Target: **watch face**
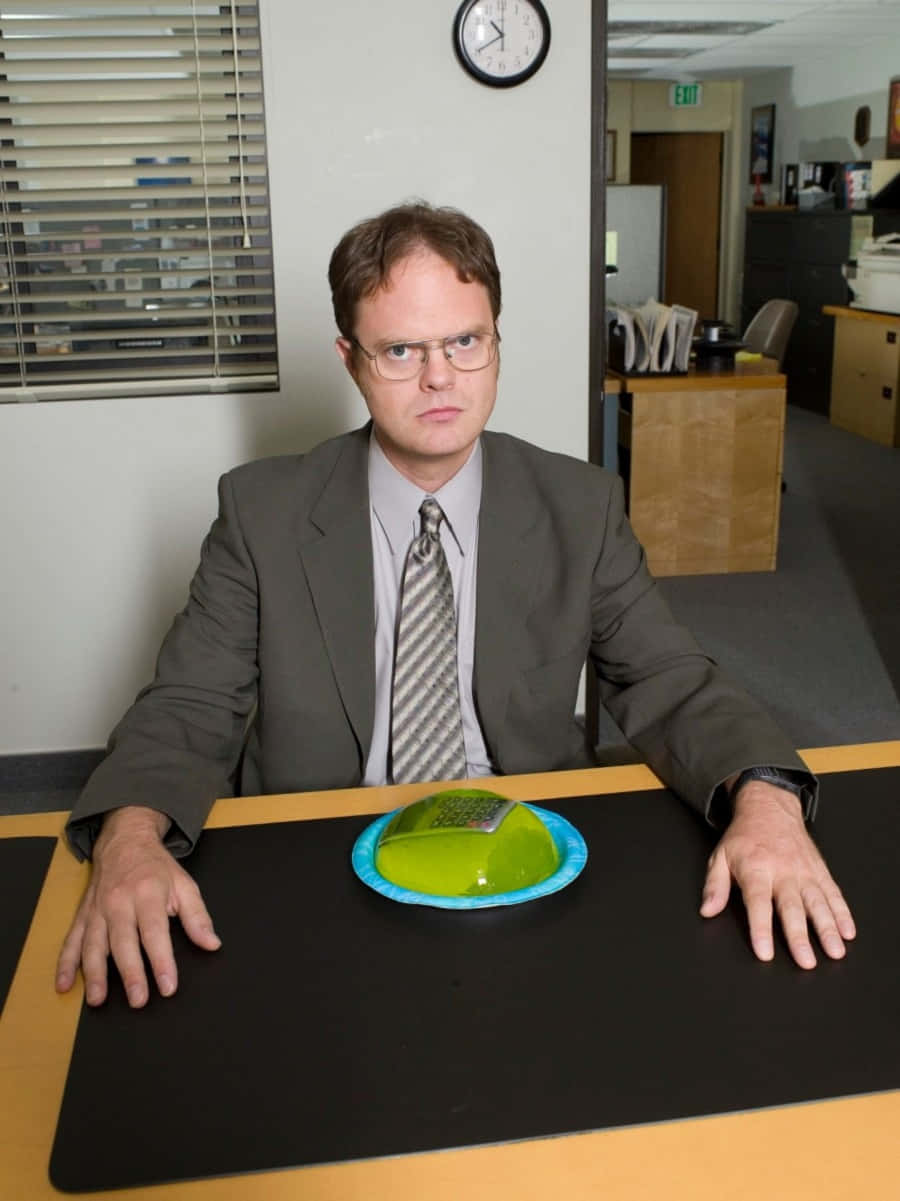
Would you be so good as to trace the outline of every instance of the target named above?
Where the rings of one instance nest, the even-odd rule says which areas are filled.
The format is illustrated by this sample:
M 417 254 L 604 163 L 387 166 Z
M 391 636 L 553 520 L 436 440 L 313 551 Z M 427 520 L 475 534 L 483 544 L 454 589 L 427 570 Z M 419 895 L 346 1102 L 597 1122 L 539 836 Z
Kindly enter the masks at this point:
M 462 65 L 477 79 L 492 86 L 507 87 L 523 82 L 537 71 L 546 57 L 550 41 L 549 18 L 540 0 L 465 0 L 457 12 L 454 25 L 454 44 Z

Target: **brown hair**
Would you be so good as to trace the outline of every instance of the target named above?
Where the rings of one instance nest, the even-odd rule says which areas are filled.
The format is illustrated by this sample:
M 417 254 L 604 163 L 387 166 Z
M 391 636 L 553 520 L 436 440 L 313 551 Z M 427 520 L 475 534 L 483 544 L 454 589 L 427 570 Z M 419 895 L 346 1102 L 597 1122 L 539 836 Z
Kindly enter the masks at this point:
M 328 274 L 336 323 L 342 335 L 352 338 L 357 304 L 363 298 L 372 296 L 384 284 L 395 264 L 419 250 L 431 250 L 453 266 L 462 282 L 479 282 L 487 289 L 495 322 L 501 306 L 500 276 L 491 239 L 478 224 L 459 210 L 449 207 L 433 207 L 422 200 L 394 207 L 378 216 L 358 223 L 342 237 L 331 256 Z

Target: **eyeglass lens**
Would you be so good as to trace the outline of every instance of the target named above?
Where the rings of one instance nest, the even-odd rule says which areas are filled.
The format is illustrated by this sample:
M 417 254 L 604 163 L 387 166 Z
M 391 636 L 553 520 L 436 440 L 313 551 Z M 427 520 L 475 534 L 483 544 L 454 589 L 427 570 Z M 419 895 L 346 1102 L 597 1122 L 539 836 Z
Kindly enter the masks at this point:
M 494 353 L 495 339 L 493 334 L 479 333 L 465 333 L 430 342 L 393 344 L 379 349 L 375 354 L 376 368 L 385 378 L 395 380 L 409 379 L 417 375 L 424 365 L 428 354 L 443 351 L 446 358 L 455 369 L 462 371 L 473 371 L 482 369 L 490 364 Z

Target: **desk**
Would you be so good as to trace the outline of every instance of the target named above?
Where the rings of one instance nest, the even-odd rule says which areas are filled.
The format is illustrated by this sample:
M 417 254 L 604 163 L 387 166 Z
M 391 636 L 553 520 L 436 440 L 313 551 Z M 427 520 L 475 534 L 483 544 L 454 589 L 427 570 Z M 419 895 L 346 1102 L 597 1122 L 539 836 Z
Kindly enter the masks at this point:
M 830 423 L 888 447 L 900 447 L 900 314 L 890 314 L 843 306 L 825 305 L 822 312 L 835 318 L 835 329 L 830 402 Z
M 106 1195 L 125 1201 L 303 1201 L 460 1201 L 465 1198 L 536 1201 L 559 1196 L 571 1201 L 645 1201 L 683 1197 L 692 1201 L 776 1201 L 856 1201 L 863 1196 L 888 1200 L 896 1188 L 896 1142 L 900 1121 L 900 1091 L 796 1106 L 488 1146 L 124 1190 Z M 88 874 L 60 844 L 56 849 L 0 1025 L 0 1194 L 16 1201 L 49 1201 L 60 1196 L 48 1183 L 46 1170 L 81 1001 L 78 987 L 66 998 L 52 994 L 52 977 L 58 947 Z M 421 784 L 391 788 L 221 801 L 212 810 L 210 828 L 304 820 L 317 817 L 383 812 L 421 796 Z M 645 767 L 623 767 L 503 778 L 502 791 L 520 800 L 655 789 L 659 783 Z M 811 769 L 819 773 L 900 766 L 900 742 L 802 752 Z M 1 837 L 58 835 L 64 814 L 0 819 Z M 97 1133 L 97 1151 L 102 1154 L 102 1130 Z
M 621 375 L 619 442 L 628 482 L 629 518 L 646 552 L 651 570 L 656 576 L 774 570 L 776 564 L 785 414 L 786 380 L 772 359 L 737 364 L 732 372 L 707 372 L 693 368 L 684 376 Z

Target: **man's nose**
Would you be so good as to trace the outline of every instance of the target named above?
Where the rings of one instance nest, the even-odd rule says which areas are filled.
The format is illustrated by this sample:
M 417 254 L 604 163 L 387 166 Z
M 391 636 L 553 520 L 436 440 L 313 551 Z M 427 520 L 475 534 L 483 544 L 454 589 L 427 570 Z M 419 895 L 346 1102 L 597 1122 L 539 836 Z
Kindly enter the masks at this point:
M 426 360 L 422 368 L 419 379 L 420 387 L 425 391 L 438 390 L 445 390 L 453 387 L 455 382 L 455 371 L 448 360 L 442 345 L 426 347 Z

